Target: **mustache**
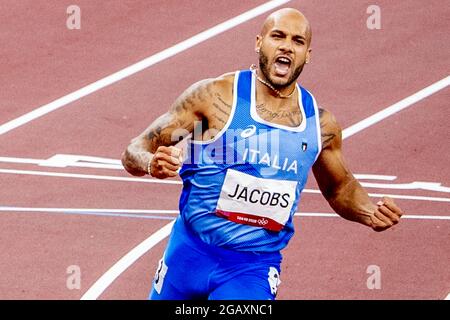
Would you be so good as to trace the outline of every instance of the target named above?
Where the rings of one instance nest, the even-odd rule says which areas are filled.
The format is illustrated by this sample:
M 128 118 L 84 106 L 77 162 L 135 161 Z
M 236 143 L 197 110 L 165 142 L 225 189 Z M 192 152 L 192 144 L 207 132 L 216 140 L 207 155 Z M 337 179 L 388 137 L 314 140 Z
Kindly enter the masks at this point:
M 270 77 L 269 66 L 269 61 L 267 55 L 261 50 L 260 49 L 259 56 L 259 67 L 264 76 L 271 85 L 278 90 L 279 90 L 285 87 L 289 86 L 297 80 L 303 70 L 304 64 L 304 63 L 294 69 L 294 71 L 288 79 L 286 84 L 280 84 L 274 83 Z

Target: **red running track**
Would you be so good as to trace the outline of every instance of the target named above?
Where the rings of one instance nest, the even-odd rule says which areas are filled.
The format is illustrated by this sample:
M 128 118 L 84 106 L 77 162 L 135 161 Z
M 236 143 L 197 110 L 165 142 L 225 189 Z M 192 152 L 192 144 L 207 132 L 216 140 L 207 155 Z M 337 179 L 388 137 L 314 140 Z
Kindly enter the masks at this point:
M 16 211 L 12 208 L 77 208 L 112 209 L 176 210 L 180 185 L 148 183 L 143 181 L 103 180 L 107 177 L 132 178 L 121 170 L 69 166 L 64 168 L 39 166 L 35 160 L 50 158 L 56 154 L 73 154 L 117 159 L 131 137 L 137 135 L 153 120 L 190 84 L 204 78 L 247 67 L 255 61 L 254 40 L 265 15 L 262 15 L 138 73 L 0 136 L 0 238 L 2 257 L 0 261 L 0 299 L 79 299 L 119 259 L 166 224 L 174 214 L 107 216 L 92 214 Z M 279 299 L 443 299 L 450 291 L 449 257 L 450 215 L 448 189 L 450 185 L 449 154 L 441 151 L 449 137 L 449 130 L 442 118 L 448 117 L 449 88 L 447 88 L 346 139 L 344 153 L 354 173 L 396 176 L 394 181 L 365 181 L 385 184 L 368 188 L 368 192 L 401 196 L 397 201 L 410 216 L 424 215 L 429 219 L 405 219 L 390 231 L 378 233 L 336 217 L 295 217 L 297 233 L 285 251 Z M 259 1 L 193 1 L 189 8 L 174 1 L 161 1 L 150 6 L 147 1 L 108 2 L 76 1 L 82 10 L 82 30 L 68 30 L 65 25 L 67 2 L 6 0 L 0 7 L 7 28 L 2 31 L 1 65 L 0 125 L 143 59 L 263 3 Z M 367 30 L 366 25 L 368 1 L 347 1 L 338 5 L 333 1 L 291 1 L 287 6 L 298 8 L 306 14 L 313 26 L 313 62 L 304 71 L 299 82 L 314 93 L 320 104 L 332 111 L 345 128 L 448 76 L 450 43 L 445 24 L 450 11 L 445 1 L 432 0 L 425 5 L 420 1 L 398 2 L 378 1 L 382 15 L 382 30 Z M 166 244 L 163 240 L 128 268 L 100 295 L 99 299 L 146 299 L 158 261 Z M 320 194 L 306 192 L 298 211 L 328 213 L 332 212 Z M 369 290 L 367 267 L 377 265 L 382 275 L 381 289 Z M 80 266 L 81 289 L 69 290 L 67 268 L 73 265 Z M 441 183 L 439 190 L 407 189 L 413 181 Z M 100 179 L 36 175 L 37 172 L 94 175 Z M 312 177 L 306 188 L 318 190 Z M 396 183 L 405 186 L 391 189 Z M 7 163 L 5 157 L 16 159 Z

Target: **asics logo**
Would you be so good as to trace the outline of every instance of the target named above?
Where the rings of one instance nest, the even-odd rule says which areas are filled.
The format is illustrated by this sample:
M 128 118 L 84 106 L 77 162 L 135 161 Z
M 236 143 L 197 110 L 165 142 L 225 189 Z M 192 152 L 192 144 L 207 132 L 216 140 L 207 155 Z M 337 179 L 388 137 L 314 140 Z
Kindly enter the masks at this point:
M 256 131 L 256 127 L 253 125 L 251 125 L 246 128 L 246 129 L 242 131 L 241 136 L 243 138 L 247 138 L 253 135 Z

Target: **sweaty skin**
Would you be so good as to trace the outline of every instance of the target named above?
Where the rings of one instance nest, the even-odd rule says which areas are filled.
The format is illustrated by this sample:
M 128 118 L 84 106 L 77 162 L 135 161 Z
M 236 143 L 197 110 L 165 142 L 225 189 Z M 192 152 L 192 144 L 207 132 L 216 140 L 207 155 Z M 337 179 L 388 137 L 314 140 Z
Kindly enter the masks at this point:
M 160 179 L 175 177 L 180 166 L 180 150 L 174 147 L 180 140 L 193 133 L 195 128 L 200 126 L 201 136 L 193 136 L 193 140 L 207 140 L 215 136 L 225 125 L 230 115 L 233 102 L 233 92 L 234 72 L 216 78 L 203 80 L 192 85 L 180 95 L 167 112 L 155 120 L 148 128 L 132 141 L 122 155 L 122 162 L 126 170 L 132 175 L 141 176 L 148 174 Z M 268 83 L 289 98 L 280 98 L 277 92 L 261 81 L 256 81 L 256 109 L 260 117 L 266 121 L 293 127 L 299 125 L 303 120 L 299 109 L 296 82 L 305 64 L 309 62 L 311 57 L 311 28 L 308 21 L 301 12 L 289 8 L 276 11 L 267 18 L 262 27 L 261 32 L 256 38 L 255 49 L 259 56 L 259 67 L 256 72 L 259 78 Z M 334 211 L 344 218 L 370 227 L 376 231 L 383 231 L 398 223 L 403 212 L 392 199 L 386 197 L 376 204 L 372 203 L 367 193 L 353 176 L 345 161 L 342 151 L 342 130 L 333 115 L 325 109 L 320 109 L 320 118 L 322 150 L 313 167 L 313 172 L 322 193 Z

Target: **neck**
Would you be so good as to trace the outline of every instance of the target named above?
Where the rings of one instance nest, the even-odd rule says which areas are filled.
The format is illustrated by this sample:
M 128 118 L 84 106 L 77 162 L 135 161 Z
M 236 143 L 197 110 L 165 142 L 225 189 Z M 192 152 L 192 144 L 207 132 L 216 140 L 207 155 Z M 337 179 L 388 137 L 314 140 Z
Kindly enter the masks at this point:
M 290 92 L 291 93 L 285 94 L 281 93 L 281 91 L 277 89 L 268 81 L 262 78 L 258 75 L 258 70 L 255 74 L 258 81 L 270 89 L 274 95 L 275 95 L 280 98 L 285 99 L 291 98 L 294 94 L 297 88 L 295 84 L 294 85 Z

